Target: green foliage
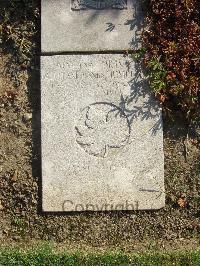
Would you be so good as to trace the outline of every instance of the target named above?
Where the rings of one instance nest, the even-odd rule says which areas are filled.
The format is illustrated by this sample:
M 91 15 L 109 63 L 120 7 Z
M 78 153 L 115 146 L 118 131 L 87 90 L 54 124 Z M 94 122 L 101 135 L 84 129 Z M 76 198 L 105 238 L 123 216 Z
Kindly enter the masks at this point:
M 25 238 L 27 229 L 28 229 L 26 222 L 23 219 L 16 217 L 12 219 L 12 223 L 11 223 L 15 232 L 18 234 L 16 235 L 22 236 L 20 237 Z
M 166 80 L 167 72 L 165 67 L 163 63 L 159 62 L 158 59 L 153 57 L 149 62 L 148 65 L 148 70 L 149 76 L 151 80 L 150 86 L 154 92 L 159 92 L 164 89 L 165 89 L 167 85 L 166 84 Z
M 172 1 L 164 0 L 161 1 L 153 0 L 146 1 L 146 5 L 148 4 L 146 20 L 147 22 L 147 29 L 143 33 L 143 45 L 146 50 L 146 52 L 143 58 L 143 64 L 149 75 L 151 88 L 162 103 L 164 108 L 173 110 L 174 108 L 179 109 L 184 113 L 189 120 L 198 123 L 200 119 L 200 1 L 196 0 L 176 0 Z
M 6 248 L 0 249 L 0 265 L 2 266 L 6 265 L 7 266 L 15 265 L 16 266 L 41 266 L 39 265 L 46 266 L 60 266 L 64 265 L 68 266 L 79 265 L 103 265 L 107 266 L 128 265 L 140 266 L 145 265 L 153 265 L 157 266 L 161 265 L 165 266 L 170 265 L 192 265 L 196 266 L 200 264 L 200 252 L 198 251 L 171 252 L 159 253 L 129 254 L 122 252 L 91 253 L 84 253 L 79 251 L 73 252 L 68 252 L 66 251 L 58 253 L 53 251 L 53 249 L 48 246 L 43 246 L 33 250 L 24 251 L 17 249 L 10 249 Z
M 132 54 L 132 58 L 135 60 L 139 60 L 143 58 L 146 52 L 146 49 L 144 48 L 142 48 L 138 50 L 133 53 Z

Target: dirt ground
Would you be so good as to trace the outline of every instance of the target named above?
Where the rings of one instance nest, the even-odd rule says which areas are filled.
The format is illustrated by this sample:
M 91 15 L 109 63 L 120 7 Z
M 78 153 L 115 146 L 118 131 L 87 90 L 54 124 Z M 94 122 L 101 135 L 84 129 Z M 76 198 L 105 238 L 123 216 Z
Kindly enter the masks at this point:
M 50 241 L 54 243 L 60 248 L 66 247 L 70 249 L 78 248 L 95 250 L 116 249 L 137 251 L 153 249 L 186 249 L 199 247 L 200 213 L 199 207 L 200 203 L 200 133 L 198 128 L 189 127 L 182 116 L 176 110 L 171 117 L 164 117 L 164 141 L 165 165 L 166 208 L 156 211 L 113 212 L 101 213 L 86 213 L 70 215 L 47 215 L 41 212 L 41 184 L 40 111 L 40 76 L 39 55 L 34 55 L 31 64 L 27 67 L 18 62 L 13 62 L 14 54 L 2 51 L 0 58 L 0 180 L 0 244 L 25 245 L 45 241 Z

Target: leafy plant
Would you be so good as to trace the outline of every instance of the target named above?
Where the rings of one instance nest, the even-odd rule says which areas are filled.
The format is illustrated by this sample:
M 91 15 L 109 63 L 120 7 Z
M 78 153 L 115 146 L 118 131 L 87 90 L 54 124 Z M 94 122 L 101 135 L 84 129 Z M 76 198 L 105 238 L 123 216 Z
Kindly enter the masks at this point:
M 146 50 L 143 60 L 144 65 L 150 78 L 150 86 L 158 98 L 166 109 L 170 109 L 177 108 L 184 112 L 188 120 L 199 122 L 200 114 L 200 2 L 197 0 L 176 0 L 172 1 L 166 0 L 159 1 L 155 0 L 150 0 L 145 3 L 148 4 L 146 21 L 147 25 L 146 29 L 143 34 L 143 46 Z
M 153 91 L 155 92 L 159 92 L 163 89 L 165 89 L 166 85 L 166 80 L 167 72 L 163 63 L 159 62 L 158 59 L 153 57 L 149 62 L 148 66 L 149 70 L 149 76 L 151 79 L 151 83 L 150 85 Z

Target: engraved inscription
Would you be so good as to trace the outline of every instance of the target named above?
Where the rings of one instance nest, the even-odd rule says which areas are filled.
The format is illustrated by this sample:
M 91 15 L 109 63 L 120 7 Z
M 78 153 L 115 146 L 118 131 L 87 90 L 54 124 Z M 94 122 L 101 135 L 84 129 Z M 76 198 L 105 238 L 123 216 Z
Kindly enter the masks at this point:
M 97 78 L 98 80 L 102 79 L 106 80 L 111 78 L 113 82 L 114 81 L 118 81 L 118 79 L 121 83 L 121 79 L 131 79 L 135 77 L 135 71 L 133 71 L 134 67 L 132 67 L 133 65 L 132 61 L 126 61 L 125 63 L 128 67 L 124 70 L 124 61 L 116 60 L 112 59 L 114 60 L 110 60 L 102 61 L 101 60 L 102 68 L 107 70 L 102 72 L 100 71 L 95 71 L 95 68 L 93 68 L 93 63 L 89 61 L 79 63 L 75 66 L 74 67 L 74 62 L 68 62 L 67 61 L 66 66 L 68 69 L 67 73 L 65 73 L 61 71 L 57 73 L 53 73 L 54 78 L 55 80 L 59 79 L 63 79 L 67 78 L 78 79 Z M 60 69 L 62 69 L 62 65 L 59 65 Z M 116 70 L 116 69 L 120 69 L 121 70 Z
M 127 9 L 127 0 L 71 0 L 71 9 L 75 11 L 91 9 L 100 10 L 111 8 L 114 9 L 118 9 L 122 10 L 123 9 Z
M 104 158 L 123 147 L 127 144 L 130 136 L 130 125 L 127 117 L 120 107 L 110 103 L 101 102 L 99 103 L 95 103 L 88 106 L 83 110 L 77 126 L 75 127 L 76 133 L 76 140 L 79 145 L 89 154 L 98 157 Z

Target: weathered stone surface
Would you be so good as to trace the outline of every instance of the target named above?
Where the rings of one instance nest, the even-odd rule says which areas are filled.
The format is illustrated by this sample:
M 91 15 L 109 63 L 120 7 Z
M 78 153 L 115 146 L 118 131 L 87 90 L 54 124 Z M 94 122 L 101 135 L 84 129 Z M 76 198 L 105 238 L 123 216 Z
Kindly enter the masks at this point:
M 66 211 L 136 209 L 157 209 L 164 206 L 164 181 L 163 136 L 161 110 L 150 93 L 144 79 L 139 74 L 137 68 L 131 58 L 120 55 L 104 55 L 78 55 L 46 56 L 41 58 L 42 112 L 42 161 L 43 195 L 43 211 Z
M 86 51 L 102 51 L 109 50 L 116 51 L 139 47 L 139 36 L 141 29 L 142 13 L 140 9 L 139 1 L 135 0 L 64 0 L 42 0 L 42 27 L 41 42 L 42 52 L 51 52 Z

